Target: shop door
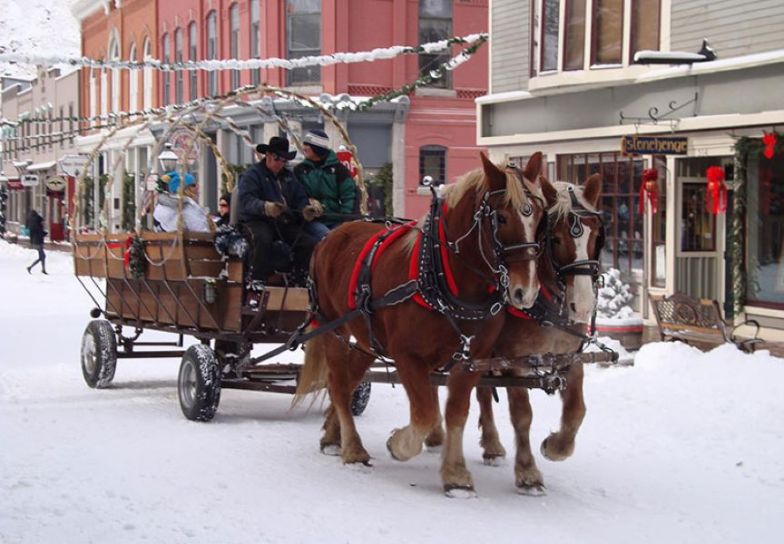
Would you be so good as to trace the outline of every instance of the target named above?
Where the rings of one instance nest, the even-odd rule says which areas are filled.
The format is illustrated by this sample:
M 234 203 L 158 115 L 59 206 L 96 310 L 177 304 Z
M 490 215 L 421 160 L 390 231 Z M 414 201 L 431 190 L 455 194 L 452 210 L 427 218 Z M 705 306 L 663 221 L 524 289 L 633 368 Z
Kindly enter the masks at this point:
M 706 201 L 707 181 L 703 174 L 709 165 L 720 165 L 720 159 L 686 159 L 679 162 L 678 168 L 676 204 L 679 239 L 676 251 L 675 276 L 675 290 L 697 298 L 715 299 L 723 303 L 725 291 L 724 279 L 727 272 L 723 258 L 726 240 L 726 214 L 714 215 L 707 210 Z

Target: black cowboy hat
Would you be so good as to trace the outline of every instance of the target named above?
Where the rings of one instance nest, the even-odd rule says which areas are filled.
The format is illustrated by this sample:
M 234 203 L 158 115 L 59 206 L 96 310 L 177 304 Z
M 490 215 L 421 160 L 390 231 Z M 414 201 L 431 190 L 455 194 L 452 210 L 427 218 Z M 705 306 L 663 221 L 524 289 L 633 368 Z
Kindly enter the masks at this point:
M 298 151 L 289 151 L 289 142 L 287 138 L 275 136 L 270 139 L 268 144 L 258 144 L 255 150 L 259 153 L 264 153 L 271 152 L 288 160 L 294 159 Z

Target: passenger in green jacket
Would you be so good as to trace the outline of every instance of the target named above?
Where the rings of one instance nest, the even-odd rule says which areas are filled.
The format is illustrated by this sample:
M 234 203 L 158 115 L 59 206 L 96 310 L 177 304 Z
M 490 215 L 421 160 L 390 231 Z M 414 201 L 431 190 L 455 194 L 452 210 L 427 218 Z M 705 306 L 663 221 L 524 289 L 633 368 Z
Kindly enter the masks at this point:
M 303 152 L 305 159 L 293 171 L 304 186 L 311 205 L 319 211 L 320 220 L 310 222 L 306 227 L 310 234 L 320 239 L 327 235 L 330 229 L 334 228 L 347 219 L 339 216 L 353 214 L 355 209 L 355 183 L 349 171 L 337 158 L 336 153 L 329 148 L 329 140 L 324 130 L 314 129 L 307 133 L 303 140 Z

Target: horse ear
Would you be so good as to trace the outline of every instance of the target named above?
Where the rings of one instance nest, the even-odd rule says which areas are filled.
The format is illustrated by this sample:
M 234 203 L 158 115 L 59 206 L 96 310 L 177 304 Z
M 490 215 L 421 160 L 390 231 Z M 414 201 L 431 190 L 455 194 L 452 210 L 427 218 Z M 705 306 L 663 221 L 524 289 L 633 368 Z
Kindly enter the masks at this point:
M 543 157 L 541 152 L 535 152 L 529 159 L 526 165 L 523 173 L 525 178 L 530 181 L 536 181 L 541 172 L 542 168 Z
M 480 152 L 481 160 L 482 158 L 483 169 L 491 191 L 506 189 L 507 178 L 506 174 L 490 161 L 484 152 Z
M 539 178 L 543 193 L 547 204 L 547 208 L 550 208 L 555 205 L 558 199 L 557 190 L 549 181 L 546 177 L 542 176 Z
M 589 177 L 584 186 L 583 196 L 592 206 L 596 207 L 601 191 L 601 186 L 602 176 L 598 172 Z

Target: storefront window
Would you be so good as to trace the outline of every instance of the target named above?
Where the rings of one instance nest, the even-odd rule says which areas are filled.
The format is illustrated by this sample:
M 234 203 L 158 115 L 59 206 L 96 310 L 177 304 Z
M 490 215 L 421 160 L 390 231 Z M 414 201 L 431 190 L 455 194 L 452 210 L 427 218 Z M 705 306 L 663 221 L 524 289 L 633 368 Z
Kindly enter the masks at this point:
M 703 183 L 684 183 L 682 191 L 683 199 L 683 204 L 681 208 L 681 252 L 711 252 L 716 250 L 716 217 L 706 209 L 706 199 L 707 185 Z
M 749 301 L 780 305 L 784 304 L 784 159 L 779 153 L 771 159 L 750 157 L 747 174 L 747 268 L 748 272 L 747 297 Z
M 602 266 L 605 270 L 611 267 L 621 270 L 623 280 L 631 285 L 636 291 L 642 278 L 643 262 L 643 219 L 638 212 L 639 191 L 645 162 L 639 157 L 626 157 L 617 152 L 591 154 L 558 155 L 558 179 L 581 184 L 591 175 L 598 172 L 602 174 L 603 183 L 600 205 L 606 233 L 605 245 L 601 255 Z

